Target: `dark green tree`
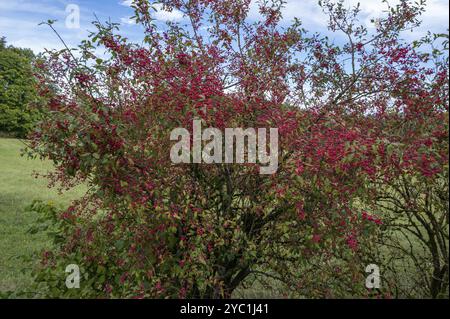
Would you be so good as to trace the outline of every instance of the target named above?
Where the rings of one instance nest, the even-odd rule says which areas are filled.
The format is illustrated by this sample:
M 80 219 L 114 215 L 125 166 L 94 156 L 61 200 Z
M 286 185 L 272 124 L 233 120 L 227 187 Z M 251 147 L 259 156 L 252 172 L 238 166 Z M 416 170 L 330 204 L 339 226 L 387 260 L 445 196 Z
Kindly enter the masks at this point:
M 5 38 L 1 36 L 0 41 L 0 132 L 19 137 L 25 137 L 27 133 L 33 126 L 37 118 L 38 114 L 37 110 L 32 108 L 30 104 L 35 103 L 38 99 L 35 88 L 35 80 L 33 76 L 32 63 L 35 57 L 32 51 L 28 49 L 24 49 L 7 46 Z

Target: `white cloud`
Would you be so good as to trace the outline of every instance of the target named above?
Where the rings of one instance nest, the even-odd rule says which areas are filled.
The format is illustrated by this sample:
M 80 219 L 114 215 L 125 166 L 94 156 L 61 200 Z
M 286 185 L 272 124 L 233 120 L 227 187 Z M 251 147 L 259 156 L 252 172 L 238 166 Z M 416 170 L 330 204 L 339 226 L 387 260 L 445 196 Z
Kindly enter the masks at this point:
M 307 26 L 315 26 L 326 27 L 328 21 L 326 15 L 322 11 L 318 4 L 318 0 L 305 0 L 301 1 L 295 0 L 288 0 L 286 5 L 282 12 L 284 20 L 291 22 L 294 18 L 298 18 Z
M 428 0 L 428 5 L 425 12 L 422 17 L 423 21 L 424 27 L 438 28 L 443 29 L 440 31 L 444 31 L 449 28 L 449 2 L 444 0 Z
M 287 23 L 292 21 L 296 17 L 300 19 L 308 29 L 317 28 L 326 28 L 328 20 L 327 17 L 319 6 L 317 0 L 288 0 L 282 11 L 283 17 L 283 21 Z M 426 30 L 439 30 L 443 31 L 447 29 L 449 24 L 449 4 L 447 0 L 427 0 L 425 13 L 422 16 L 423 23 L 420 31 L 426 32 Z M 360 3 L 361 15 L 362 22 L 368 27 L 372 27 L 371 19 L 381 17 L 388 6 L 380 0 L 345 0 L 344 5 L 348 7 L 352 7 Z M 259 12 L 257 1 L 253 0 L 250 6 L 249 18 L 253 20 L 260 20 L 261 16 Z M 389 0 L 391 7 L 399 3 L 399 0 Z
M 123 17 L 119 20 L 121 20 L 122 24 L 131 25 L 135 25 L 136 23 L 137 22 L 133 19 L 130 18 L 132 17 Z
M 45 3 L 37 3 L 37 1 L 21 0 L 0 0 L 0 12 L 16 12 L 21 11 L 19 12 L 36 13 L 42 13 L 47 15 L 60 16 L 64 16 L 65 12 L 65 6 L 59 7 L 52 6 Z
M 327 17 L 323 13 L 321 9 L 318 5 L 318 0 L 287 0 L 286 3 L 282 9 L 283 22 L 288 23 L 292 22 L 294 18 L 299 18 L 305 26 L 310 27 L 326 27 L 327 23 Z M 249 13 L 248 18 L 255 21 L 261 20 L 263 18 L 259 12 L 259 5 L 257 0 L 252 0 Z
M 153 13 L 153 17 L 157 20 L 165 22 L 167 21 L 174 22 L 183 20 L 184 16 L 182 12 L 176 9 L 169 11 L 163 9 L 163 5 L 158 3 L 154 4 L 153 3 L 153 8 L 157 10 Z M 131 6 L 133 2 L 133 0 L 124 0 L 119 3 L 124 6 Z
M 120 2 L 121 5 L 126 6 L 131 6 L 133 2 L 133 0 L 124 0 Z
M 64 46 L 58 38 L 48 26 L 44 25 L 39 26 L 39 18 L 32 19 L 16 18 L 12 18 L 4 16 L 0 16 L 0 34 L 6 37 L 8 44 L 18 47 L 29 48 L 37 53 L 42 52 L 46 49 L 62 49 Z M 60 21 L 55 24 L 56 29 L 57 29 L 62 37 L 69 46 L 76 46 L 81 40 L 86 38 L 87 32 L 83 29 L 68 29 L 64 27 L 64 21 Z
M 9 43 L 18 46 L 32 48 L 35 52 L 39 52 L 46 48 L 61 48 L 59 41 L 49 28 L 44 26 L 38 27 L 38 23 L 50 19 L 58 19 L 59 21 L 55 26 L 69 45 L 77 45 L 81 39 L 86 37 L 89 20 L 87 20 L 92 14 L 93 9 L 87 5 L 82 7 L 84 22 L 80 30 L 69 30 L 64 27 L 65 6 L 73 0 L 0 0 L 0 35 L 6 36 Z M 318 5 L 316 0 L 287 0 L 287 4 L 283 10 L 283 22 L 287 24 L 297 17 L 302 20 L 306 29 L 326 33 L 327 18 Z M 428 30 L 435 32 L 445 32 L 449 25 L 448 0 L 427 0 L 426 10 L 422 17 L 423 25 L 412 33 L 406 32 L 403 37 L 408 40 L 423 36 Z M 124 7 L 119 6 L 118 4 L 129 7 L 133 0 L 114 0 L 116 8 L 106 5 L 103 1 L 99 1 L 96 10 L 104 10 L 100 12 L 120 21 L 126 26 L 134 24 L 130 17 L 131 13 Z M 370 18 L 382 16 L 385 6 L 381 0 L 361 0 L 361 16 L 363 21 L 370 26 Z M 181 11 L 175 10 L 169 12 L 162 9 L 162 5 L 156 5 L 157 12 L 153 12 L 153 17 L 160 21 L 183 21 L 184 17 Z M 256 0 L 253 0 L 250 7 L 249 20 L 261 20 Z M 124 28 L 122 30 L 138 42 L 142 34 L 138 28 Z M 344 0 L 347 6 L 355 5 L 359 0 Z M 400 0 L 390 0 L 391 6 Z M 340 37 L 336 33 L 334 37 Z
M 168 11 L 164 10 L 163 9 L 161 4 L 155 4 L 154 7 L 157 11 L 154 13 L 154 17 L 158 20 L 163 21 L 169 21 L 173 22 L 182 20 L 184 17 L 183 13 L 181 11 L 174 9 L 172 11 Z
M 421 37 L 425 35 L 427 31 L 436 32 L 445 32 L 449 25 L 449 3 L 445 0 L 426 0 L 425 11 L 419 18 L 422 22 L 421 26 L 412 32 L 407 32 L 403 33 L 403 36 L 409 39 Z M 371 0 L 369 1 L 360 1 L 361 14 L 367 27 L 373 27 L 373 24 L 370 22 L 371 18 L 378 18 L 384 15 L 387 7 L 382 1 Z M 388 2 L 392 7 L 401 2 L 398 0 L 392 0 Z M 345 0 L 350 5 L 356 5 L 359 0 Z

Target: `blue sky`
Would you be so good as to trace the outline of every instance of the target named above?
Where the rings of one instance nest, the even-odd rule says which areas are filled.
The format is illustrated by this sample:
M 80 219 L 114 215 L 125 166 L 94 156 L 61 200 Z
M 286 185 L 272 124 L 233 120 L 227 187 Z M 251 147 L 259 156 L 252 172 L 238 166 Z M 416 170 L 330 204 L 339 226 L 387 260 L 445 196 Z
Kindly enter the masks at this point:
M 94 13 L 102 20 L 110 19 L 123 25 L 122 30 L 130 39 L 139 41 L 142 34 L 140 28 L 132 23 L 129 19 L 133 12 L 129 5 L 130 0 L 0 0 L 0 36 L 6 36 L 8 43 L 20 47 L 27 47 L 36 52 L 40 52 L 47 48 L 51 49 L 63 47 L 60 42 L 47 26 L 37 26 L 41 22 L 50 19 L 57 19 L 56 27 L 66 42 L 72 45 L 76 45 L 87 36 L 89 30 L 94 29 L 90 24 L 94 17 Z M 317 0 L 288 0 L 284 13 L 284 18 L 287 23 L 295 17 L 301 18 L 307 29 L 326 32 L 326 19 L 317 5 Z M 423 17 L 423 26 L 411 34 L 405 34 L 404 37 L 418 38 L 428 30 L 435 32 L 445 32 L 449 25 L 449 0 L 427 0 L 427 9 Z M 369 26 L 371 17 L 379 17 L 385 7 L 380 0 L 360 0 L 362 9 L 362 16 Z M 66 29 L 65 22 L 67 16 L 66 7 L 72 4 L 77 5 L 80 9 L 80 29 Z M 154 15 L 161 22 L 169 20 L 183 22 L 184 18 L 179 12 L 168 12 L 160 11 Z M 250 14 L 250 19 L 258 19 L 257 5 L 253 4 Z M 359 0 L 346 0 L 346 5 L 355 5 Z M 391 5 L 397 0 L 390 0 Z

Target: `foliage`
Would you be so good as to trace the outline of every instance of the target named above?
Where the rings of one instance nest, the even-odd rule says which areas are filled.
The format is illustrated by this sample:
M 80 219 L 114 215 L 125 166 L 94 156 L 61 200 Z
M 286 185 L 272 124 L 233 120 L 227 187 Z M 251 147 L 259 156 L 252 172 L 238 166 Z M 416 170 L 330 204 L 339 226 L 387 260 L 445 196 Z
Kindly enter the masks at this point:
M 148 1 L 135 1 L 136 19 L 145 29 L 144 44 L 133 44 L 118 34 L 116 24 L 95 22 L 97 30 L 80 46 L 77 57 L 69 50 L 49 53 L 46 60 L 38 63 L 40 95 L 46 99 L 46 118 L 33 134 L 29 150 L 53 161 L 59 170 L 50 177 L 68 186 L 85 181 L 91 188 L 85 197 L 57 216 L 64 225 L 57 248 L 47 252 L 38 280 L 63 286 L 61 270 L 70 263 L 79 264 L 84 270 L 85 279 L 80 290 L 49 289 L 49 296 L 116 297 L 193 297 L 228 298 L 246 280 L 264 277 L 273 277 L 309 297 L 327 296 L 323 289 L 306 289 L 302 270 L 315 260 L 340 257 L 347 261 L 339 277 L 364 296 L 365 292 L 359 279 L 363 270 L 353 266 L 361 245 L 380 225 L 376 210 L 365 212 L 358 204 L 371 202 L 377 197 L 372 185 L 381 178 L 387 185 L 407 171 L 432 179 L 448 168 L 448 154 L 430 151 L 449 131 L 442 120 L 448 114 L 447 69 L 444 65 L 430 65 L 431 60 L 412 45 L 401 41 L 399 33 L 417 25 L 424 4 L 405 1 L 389 9 L 386 17 L 378 21 L 374 33 L 359 24 L 359 7 L 347 10 L 341 2 L 322 1 L 322 7 L 330 19 L 329 29 L 346 35 L 347 43 L 339 46 L 320 34 L 306 32 L 298 19 L 289 27 L 280 26 L 282 1 L 263 1 L 259 3 L 262 21 L 251 22 L 247 19 L 250 1 L 180 0 L 162 1 L 166 9 L 182 11 L 190 21 L 189 27 L 171 23 L 161 30 L 152 18 L 154 11 Z M 193 118 L 201 118 L 205 125 L 222 129 L 229 127 L 278 127 L 280 140 L 279 167 L 275 175 L 259 175 L 258 164 L 172 164 L 169 155 L 171 130 L 178 127 L 191 129 Z M 98 48 L 106 49 L 108 58 L 97 57 Z
M 33 127 L 38 118 L 38 111 L 30 106 L 37 101 L 38 97 L 36 93 L 35 85 L 36 83 L 33 75 L 32 62 L 34 59 L 34 55 L 31 50 L 15 48 L 11 46 L 6 46 L 6 42 L 3 37 L 0 47 L 0 132 L 6 133 L 20 137 L 24 137 Z
M 372 184 L 374 195 L 368 204 L 382 212 L 385 225 L 369 255 L 377 255 L 377 259 L 387 260 L 385 268 L 385 275 L 391 294 L 397 297 L 410 297 L 449 298 L 448 281 L 449 275 L 448 252 L 449 230 L 449 212 L 448 155 L 449 151 L 448 136 L 448 110 L 439 115 L 430 116 L 426 113 L 405 125 L 398 126 L 393 130 L 400 135 L 408 135 L 410 146 L 403 154 L 396 154 L 403 157 L 396 168 L 398 177 L 391 181 L 380 175 Z M 430 58 L 437 69 L 448 70 L 448 34 L 428 35 L 414 44 L 418 47 L 428 46 L 425 55 Z M 431 82 L 428 89 L 441 91 L 438 102 L 444 102 L 442 106 L 448 105 L 448 82 L 435 83 Z M 408 162 L 418 163 L 414 170 L 408 167 Z M 429 159 L 440 158 L 439 165 Z M 417 100 L 412 103 L 420 104 Z M 398 279 L 405 276 L 405 280 Z

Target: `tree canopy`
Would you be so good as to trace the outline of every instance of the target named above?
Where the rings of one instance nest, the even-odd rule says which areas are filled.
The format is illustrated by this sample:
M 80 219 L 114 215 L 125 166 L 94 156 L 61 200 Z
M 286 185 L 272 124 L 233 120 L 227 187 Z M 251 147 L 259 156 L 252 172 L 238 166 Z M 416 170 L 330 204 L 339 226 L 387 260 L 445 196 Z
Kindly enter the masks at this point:
M 287 291 L 312 297 L 342 294 L 366 295 L 360 254 L 373 234 L 384 227 L 382 207 L 375 205 L 383 187 L 409 173 L 424 181 L 440 178 L 448 171 L 448 59 L 423 53 L 420 47 L 402 40 L 401 33 L 418 25 L 423 3 L 404 1 L 387 9 L 387 13 L 370 32 L 360 21 L 358 7 L 347 9 L 342 2 L 321 1 L 322 8 L 329 18 L 329 30 L 343 34 L 348 41 L 338 44 L 321 34 L 305 31 L 298 19 L 288 27 L 280 26 L 282 1 L 260 1 L 259 6 L 262 19 L 254 22 L 248 20 L 250 0 L 162 0 L 165 9 L 181 11 L 190 21 L 187 26 L 169 22 L 165 29 L 154 23 L 152 1 L 134 1 L 135 20 L 144 27 L 144 43 L 132 43 L 121 35 L 117 24 L 94 22 L 97 29 L 80 47 L 76 55 L 70 50 L 47 53 L 46 59 L 38 63 L 40 96 L 45 99 L 46 118 L 33 133 L 29 147 L 32 154 L 53 160 L 58 170 L 49 177 L 67 187 L 83 182 L 88 184 L 89 192 L 64 212 L 43 209 L 58 227 L 55 248 L 44 252 L 39 278 L 50 285 L 48 295 L 124 297 L 229 297 L 248 280 L 271 278 L 283 283 Z M 170 131 L 181 126 L 191 131 L 193 119 L 200 119 L 206 127 L 222 129 L 233 127 L 279 128 L 279 168 L 273 175 L 260 175 L 258 164 L 173 164 L 170 159 Z M 67 291 L 63 285 L 64 269 L 69 262 L 82 265 L 87 283 L 80 290 Z M 334 282 L 340 288 L 330 292 L 327 282 Z M 385 287 L 378 294 L 386 296 L 393 292 Z M 98 57 L 99 48 L 108 52 Z
M 34 60 L 34 55 L 32 51 L 28 49 L 24 49 L 7 46 L 5 38 L 1 38 L 0 45 L 0 132 L 7 133 L 14 136 L 25 137 L 35 123 L 37 118 L 37 111 L 29 105 L 37 100 L 36 83 L 33 73 L 32 64 Z

